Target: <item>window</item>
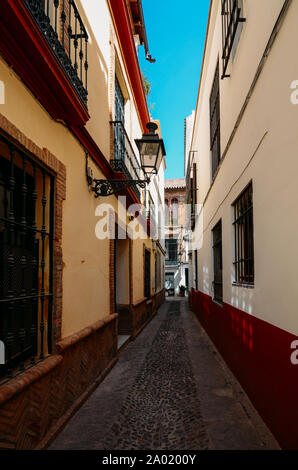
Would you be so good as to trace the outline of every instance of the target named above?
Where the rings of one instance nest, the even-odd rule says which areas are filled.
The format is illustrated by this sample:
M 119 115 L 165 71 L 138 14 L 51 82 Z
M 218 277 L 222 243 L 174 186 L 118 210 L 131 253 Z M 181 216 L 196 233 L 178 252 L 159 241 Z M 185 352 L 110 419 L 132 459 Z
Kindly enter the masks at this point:
M 235 269 L 235 282 L 238 284 L 254 285 L 254 250 L 253 227 L 253 192 L 252 183 L 250 183 L 248 187 L 244 190 L 235 202 L 233 206 L 234 210 L 234 227 L 235 249 L 235 259 L 234 263 Z
M 169 265 L 174 265 L 178 264 L 178 240 L 173 238 L 170 238 L 165 240 L 166 246 L 166 264 Z
M 229 62 L 231 55 L 231 53 L 235 54 L 235 44 L 239 41 L 241 30 L 241 24 L 246 21 L 242 16 L 242 0 L 222 0 L 222 45 L 223 49 L 222 54 L 223 66 L 223 70 L 222 79 L 231 76 L 227 74 L 227 70 Z
M 125 110 L 125 100 L 121 88 L 117 79 L 115 76 L 115 127 L 114 131 L 115 135 L 114 134 L 115 150 L 115 159 L 123 161 L 125 158 L 125 137 L 124 132 Z
M 214 178 L 217 169 L 220 161 L 221 156 L 220 139 L 220 98 L 219 75 L 219 62 L 217 65 L 211 93 L 210 98 L 210 141 L 212 172 L 212 178 Z
M 0 340 L 4 342 L 6 347 L 5 354 L 6 363 L 1 372 L 9 378 L 45 357 L 51 350 L 52 275 L 53 269 L 53 219 L 54 177 L 27 155 L 20 151 L 4 138 L 0 137 L 0 296 Z
M 233 63 L 236 53 L 237 49 L 240 39 L 243 28 L 243 26 L 244 22 L 242 21 L 238 23 L 238 24 L 235 36 L 233 43 L 232 51 L 231 56 L 232 54 L 232 61 Z M 243 10 L 243 0 L 239 0 L 239 9 L 240 7 L 242 12 Z
M 223 301 L 223 294 L 222 271 L 222 225 L 221 220 L 215 227 L 212 231 L 213 245 L 213 272 L 214 278 L 213 282 L 214 292 L 214 300 L 221 302 Z
M 179 212 L 179 204 L 177 198 L 173 198 L 171 202 L 171 226 L 176 226 L 178 225 L 180 221 Z
M 197 202 L 197 172 L 196 163 L 193 163 L 192 168 L 192 177 L 190 180 L 190 194 L 191 214 L 191 226 L 192 230 L 194 230 L 195 224 L 196 208 Z

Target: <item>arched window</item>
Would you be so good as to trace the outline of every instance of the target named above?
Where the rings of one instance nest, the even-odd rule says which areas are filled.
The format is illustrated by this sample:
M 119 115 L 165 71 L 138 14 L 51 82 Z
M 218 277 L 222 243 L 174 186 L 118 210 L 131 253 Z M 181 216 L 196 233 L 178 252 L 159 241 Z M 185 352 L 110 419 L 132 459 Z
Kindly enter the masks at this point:
M 177 226 L 179 223 L 179 206 L 177 198 L 175 198 L 171 200 L 171 222 L 173 226 Z
M 170 216 L 169 203 L 168 199 L 165 199 L 165 226 L 169 226 L 170 224 Z

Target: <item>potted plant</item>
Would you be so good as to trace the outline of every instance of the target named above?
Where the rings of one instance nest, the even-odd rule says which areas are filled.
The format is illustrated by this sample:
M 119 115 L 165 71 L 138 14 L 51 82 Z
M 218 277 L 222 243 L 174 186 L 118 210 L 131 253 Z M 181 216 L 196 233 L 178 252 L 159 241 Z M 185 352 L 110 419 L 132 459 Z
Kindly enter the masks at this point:
M 187 288 L 183 285 L 180 285 L 179 288 L 179 296 L 184 297 L 185 297 L 185 292 Z

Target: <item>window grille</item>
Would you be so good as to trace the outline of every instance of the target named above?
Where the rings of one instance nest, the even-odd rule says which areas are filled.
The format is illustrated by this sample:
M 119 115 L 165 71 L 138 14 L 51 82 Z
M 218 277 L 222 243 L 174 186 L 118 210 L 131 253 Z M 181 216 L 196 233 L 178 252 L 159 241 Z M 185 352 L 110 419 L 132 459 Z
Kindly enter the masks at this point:
M 221 302 L 223 301 L 223 293 L 222 270 L 223 269 L 222 262 L 222 225 L 221 220 L 215 227 L 212 232 L 213 242 L 213 258 L 214 278 L 213 282 L 214 292 L 214 300 Z
M 221 156 L 220 137 L 220 98 L 219 75 L 219 62 L 217 65 L 211 93 L 210 98 L 210 142 L 212 165 L 212 178 L 214 178 L 217 169 L 220 161 Z
M 223 68 L 222 79 L 229 77 L 230 75 L 227 74 L 227 70 L 233 47 L 237 31 L 239 24 L 244 22 L 247 20 L 242 17 L 242 0 L 222 0 L 222 9 L 221 13 L 222 17 L 222 42 L 223 48 L 222 52 Z
M 178 264 L 178 240 L 174 238 L 170 238 L 165 240 L 166 244 L 166 264 L 169 265 L 174 265 Z
M 1 379 L 11 378 L 46 357 L 51 351 L 51 330 L 53 293 L 53 226 L 54 176 L 32 158 L 20 150 L 5 138 L 0 135 L 0 256 L 1 260 L 0 269 L 0 339 L 5 345 L 5 364 L 1 371 Z
M 123 161 L 125 156 L 125 139 L 124 132 L 121 130 L 124 128 L 125 114 L 125 100 L 120 86 L 118 81 L 115 76 L 115 121 L 120 124 L 115 126 L 114 132 L 115 142 L 115 159 Z M 123 126 L 119 125 L 122 124 Z
M 253 285 L 254 283 L 254 247 L 253 224 L 253 192 L 252 183 L 250 183 L 248 187 L 243 191 L 234 204 L 234 224 L 235 246 L 235 259 L 234 263 L 235 269 L 235 283 Z

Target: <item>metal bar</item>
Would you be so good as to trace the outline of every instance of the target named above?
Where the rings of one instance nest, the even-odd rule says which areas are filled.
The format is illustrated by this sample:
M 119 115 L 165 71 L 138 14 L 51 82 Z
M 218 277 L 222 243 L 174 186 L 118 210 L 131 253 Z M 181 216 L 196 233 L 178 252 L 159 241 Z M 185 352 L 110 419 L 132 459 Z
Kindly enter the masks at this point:
M 88 70 L 88 35 L 85 39 L 85 65 L 84 63 L 85 71 L 85 86 L 86 92 L 88 89 L 88 83 L 87 78 L 88 78 L 87 74 Z
M 9 224 L 12 223 L 17 227 L 21 228 L 21 223 L 16 221 L 12 222 L 8 219 L 1 217 L 0 216 L 0 221 L 2 221 Z M 28 226 L 26 227 L 28 231 L 35 231 L 37 233 L 41 234 L 42 232 L 43 231 L 36 228 L 35 229 L 32 227 Z M 46 237 L 47 236 L 50 236 L 50 234 L 49 232 L 45 232 Z
M 55 214 L 54 213 L 55 185 L 54 176 L 50 176 L 50 234 L 51 234 L 49 242 L 49 289 L 50 295 L 48 295 L 49 300 L 48 301 L 48 350 L 51 354 L 52 348 L 52 323 L 53 301 L 53 283 L 54 261 L 54 218 Z
M 222 79 L 230 76 L 226 73 L 230 58 L 239 22 L 244 22 L 247 20 L 241 16 L 241 8 L 239 7 L 238 0 L 229 0 L 229 5 L 227 5 L 227 11 L 225 7 L 226 3 L 223 0 L 222 17 L 222 24 L 223 38 L 222 45 L 223 49 L 222 52 L 223 68 Z
M 79 35 L 80 39 L 80 51 L 79 55 L 80 61 L 80 77 L 81 83 L 83 80 L 83 55 L 84 57 L 83 50 L 83 35 L 81 34 Z M 82 28 L 80 24 L 80 31 L 82 31 Z
M 67 32 L 68 30 L 69 42 L 69 46 L 68 54 L 71 61 L 71 44 L 72 30 L 71 21 L 72 19 L 71 14 L 72 4 L 72 0 L 69 0 L 69 22 Z
M 32 320 L 30 333 L 31 337 L 31 345 L 32 349 L 31 360 L 31 365 L 35 364 L 36 349 L 35 345 L 37 337 L 37 326 L 38 304 L 37 282 L 38 278 L 38 263 L 37 256 L 38 242 L 36 238 L 36 230 L 37 226 L 36 221 L 36 203 L 37 199 L 36 178 L 36 174 L 37 168 L 35 162 L 32 164 L 33 168 L 33 190 L 31 195 L 33 203 L 33 209 L 32 232 L 32 261 L 31 259 L 32 267 L 32 281 L 31 298 L 31 302 Z
M 77 32 L 78 22 L 77 13 L 75 10 L 75 28 L 74 43 L 75 57 L 74 68 L 77 75 L 78 68 L 77 55 L 78 43 Z
M 43 185 L 42 208 L 42 232 L 41 236 L 42 242 L 42 248 L 41 271 L 41 289 L 40 293 L 41 297 L 41 314 L 40 329 L 40 333 L 41 339 L 40 340 L 41 344 L 40 359 L 44 359 L 44 333 L 45 327 L 44 318 L 45 296 L 45 227 L 46 229 L 45 211 L 47 202 L 46 195 L 45 172 L 43 169 L 42 174 Z
M 22 244 L 22 255 L 20 260 L 21 272 L 21 301 L 20 316 L 21 314 L 19 333 L 20 347 L 21 359 L 20 366 L 20 370 L 23 371 L 24 369 L 24 358 L 22 357 L 25 347 L 25 339 L 26 335 L 25 326 L 25 317 L 26 301 L 24 297 L 26 296 L 25 281 L 26 270 L 27 264 L 27 259 L 25 254 L 26 238 L 26 205 L 27 195 L 26 172 L 26 157 L 23 153 L 23 168 L 21 192 L 22 202 L 22 213 L 21 222 L 22 228 L 21 232 Z
M 40 294 L 33 294 L 31 295 L 27 295 L 23 297 L 21 298 L 25 300 L 41 299 L 42 295 Z M 8 298 L 4 299 L 0 299 L 0 303 L 5 303 L 13 301 L 17 301 L 21 299 L 20 298 L 19 296 L 17 297 Z M 45 292 L 44 297 L 49 297 L 53 295 L 51 292 L 50 293 L 46 293 Z
M 8 276 L 9 282 L 8 289 L 8 293 L 7 297 L 9 298 L 8 313 L 8 330 L 6 339 L 7 355 L 7 365 L 8 363 L 7 376 L 12 378 L 12 367 L 11 363 L 12 355 L 12 348 L 14 341 L 13 323 L 12 323 L 14 311 L 13 288 L 13 274 L 15 262 L 13 250 L 14 236 L 15 236 L 14 229 L 14 193 L 15 187 L 14 166 L 14 162 L 15 150 L 13 145 L 10 145 L 10 176 L 8 182 L 10 194 L 9 221 L 10 219 L 9 230 L 9 239 L 10 253 L 8 257 Z

